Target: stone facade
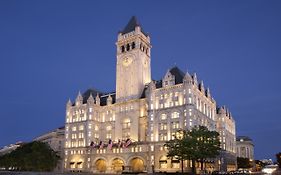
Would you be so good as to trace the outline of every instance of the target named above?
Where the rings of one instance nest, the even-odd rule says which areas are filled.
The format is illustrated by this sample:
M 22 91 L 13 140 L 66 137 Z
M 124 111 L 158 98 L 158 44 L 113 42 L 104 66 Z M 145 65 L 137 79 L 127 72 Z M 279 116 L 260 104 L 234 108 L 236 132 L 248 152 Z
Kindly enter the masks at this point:
M 247 158 L 251 161 L 254 160 L 254 145 L 252 139 L 248 138 L 250 137 L 244 136 L 238 136 L 236 139 L 236 145 L 237 153 L 237 157 L 240 157 Z
M 116 92 L 108 93 L 101 92 L 94 89 L 90 89 L 83 93 L 79 93 L 74 103 L 69 100 L 66 107 L 65 140 L 64 167 L 65 171 L 77 171 L 101 173 L 101 172 L 112 173 L 128 171 L 137 172 L 173 172 L 180 171 L 180 163 L 176 160 L 167 159 L 166 154 L 167 152 L 163 145 L 168 140 L 172 139 L 176 131 L 180 129 L 190 129 L 194 126 L 199 125 L 204 125 L 210 130 L 216 130 L 221 133 L 227 134 L 229 137 L 223 136 L 224 145 L 222 143 L 223 154 L 220 156 L 235 154 L 235 123 L 232 117 L 218 111 L 216 102 L 211 95 L 209 88 L 205 88 L 203 82 L 198 82 L 196 74 L 190 75 L 188 72 L 184 73 L 178 68 L 174 67 L 168 70 L 163 79 L 157 81 L 151 80 L 150 52 L 151 50 L 150 38 L 142 29 L 134 16 L 123 31 L 119 32 L 117 41 L 116 88 Z M 208 170 L 212 171 L 219 168 L 219 163 L 224 164 L 217 158 L 213 163 L 206 164 Z M 185 171 L 190 171 L 191 163 L 185 160 L 184 165 Z

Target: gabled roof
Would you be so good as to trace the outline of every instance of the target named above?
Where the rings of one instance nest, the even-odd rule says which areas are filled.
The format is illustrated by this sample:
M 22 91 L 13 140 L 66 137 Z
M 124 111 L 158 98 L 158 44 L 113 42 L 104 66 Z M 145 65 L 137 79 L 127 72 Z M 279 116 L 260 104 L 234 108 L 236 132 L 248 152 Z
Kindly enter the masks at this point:
M 135 30 L 135 27 L 140 26 L 141 26 L 139 22 L 135 16 L 132 16 L 128 23 L 125 27 L 120 33 L 125 34 L 131 32 Z M 146 35 L 148 35 L 142 30 L 141 28 L 142 33 Z
M 183 83 L 183 79 L 185 75 L 183 71 L 182 71 L 176 66 L 174 66 L 169 72 L 173 75 L 175 76 L 175 84 L 178 84 Z

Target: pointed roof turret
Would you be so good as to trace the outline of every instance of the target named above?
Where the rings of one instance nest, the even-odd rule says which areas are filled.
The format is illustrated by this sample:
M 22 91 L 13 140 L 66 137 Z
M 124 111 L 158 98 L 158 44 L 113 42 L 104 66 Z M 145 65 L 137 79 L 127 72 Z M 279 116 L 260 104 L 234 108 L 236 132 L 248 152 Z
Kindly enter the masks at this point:
M 197 81 L 197 74 L 195 72 L 192 77 L 193 79 L 194 84 L 198 85 L 197 84 L 198 82 Z
M 203 93 L 205 91 L 204 86 L 203 80 L 201 80 L 200 85 L 199 83 L 200 89 Z
M 131 18 L 125 27 L 120 33 L 124 34 L 127 33 L 134 31 L 136 27 L 141 27 L 140 23 L 139 22 L 136 17 L 137 16 L 132 16 Z M 144 34 L 146 35 L 144 31 L 142 30 L 141 30 L 143 34 Z
M 72 103 L 69 97 L 67 104 L 67 108 L 68 107 L 72 106 Z
M 113 100 L 110 94 L 107 99 L 107 105 L 108 105 L 112 104 L 112 100 Z
M 80 91 L 79 91 L 75 101 L 76 103 L 76 105 L 83 104 L 83 98 Z
M 97 92 L 96 99 L 96 104 L 99 105 L 100 105 L 100 98 L 98 93 Z
M 192 84 L 192 78 L 188 71 L 186 71 L 186 73 L 183 79 L 183 82 L 186 84 Z
M 91 92 L 90 95 L 88 99 L 87 98 L 87 103 L 89 103 L 89 104 L 94 102 L 94 99 Z

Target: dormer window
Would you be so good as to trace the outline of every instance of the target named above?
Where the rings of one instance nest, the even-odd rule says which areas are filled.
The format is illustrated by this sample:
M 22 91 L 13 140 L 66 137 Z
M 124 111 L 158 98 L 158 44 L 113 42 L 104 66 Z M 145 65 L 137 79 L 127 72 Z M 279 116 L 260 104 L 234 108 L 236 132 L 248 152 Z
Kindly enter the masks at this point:
M 132 45 L 132 49 L 135 49 L 135 42 L 133 42 Z
M 123 46 L 121 46 L 121 51 L 122 53 L 125 52 L 125 47 Z

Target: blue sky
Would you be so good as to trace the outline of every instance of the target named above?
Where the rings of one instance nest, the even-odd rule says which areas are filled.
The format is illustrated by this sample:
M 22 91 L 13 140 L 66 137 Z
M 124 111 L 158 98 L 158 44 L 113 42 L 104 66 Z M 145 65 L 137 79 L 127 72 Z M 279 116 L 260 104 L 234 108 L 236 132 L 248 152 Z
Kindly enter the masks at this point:
M 20 140 L 28 141 L 41 134 L 51 130 L 64 124 L 65 105 L 69 97 L 74 100 L 79 90 L 84 92 L 87 88 L 94 87 L 104 91 L 115 91 L 115 79 L 116 47 L 117 33 L 124 28 L 131 16 L 136 15 L 145 31 L 151 36 L 152 47 L 152 79 L 160 79 L 170 67 L 176 65 L 184 71 L 196 72 L 199 78 L 204 80 L 204 85 L 210 87 L 211 92 L 219 105 L 226 105 L 232 113 L 236 121 L 237 134 L 250 136 L 254 141 L 256 159 L 274 158 L 274 154 L 281 151 L 281 115 L 281 90 L 280 76 L 281 72 L 281 2 L 253 0 L 244 1 L 108 1 L 25 1 L 1 0 L 0 5 L 0 105 L 0 147 Z

